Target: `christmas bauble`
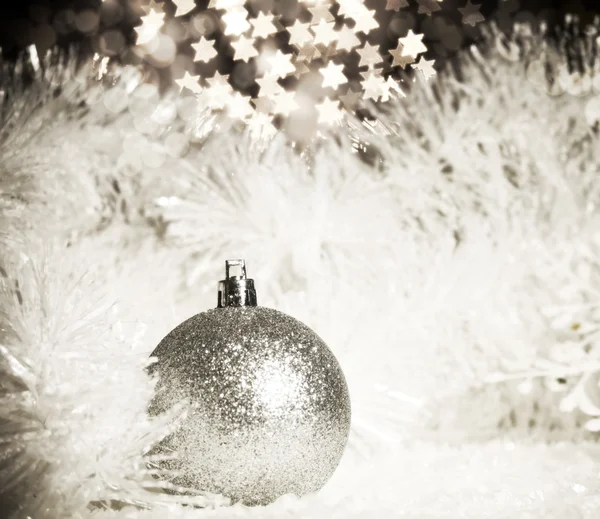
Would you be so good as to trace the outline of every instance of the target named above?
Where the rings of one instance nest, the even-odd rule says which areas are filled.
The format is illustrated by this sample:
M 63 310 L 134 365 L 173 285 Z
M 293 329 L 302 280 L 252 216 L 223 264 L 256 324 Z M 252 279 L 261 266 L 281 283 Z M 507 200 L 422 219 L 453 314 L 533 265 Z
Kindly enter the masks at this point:
M 179 474 L 171 482 L 188 488 L 222 494 L 247 505 L 266 504 L 287 493 L 302 495 L 320 489 L 337 467 L 345 448 L 349 434 L 351 409 L 346 381 L 336 358 L 316 333 L 299 321 L 278 311 L 257 306 L 253 281 L 246 278 L 244 260 L 226 261 L 226 279 L 219 283 L 218 307 L 196 315 L 179 325 L 164 338 L 152 354 L 157 360 L 152 369 L 159 372 L 160 379 L 150 413 L 163 412 L 182 399 L 190 399 L 191 408 L 182 425 L 159 445 L 156 453 L 178 452 L 178 458 L 166 466 Z M 241 266 L 241 276 L 229 276 L 229 269 L 235 265 Z

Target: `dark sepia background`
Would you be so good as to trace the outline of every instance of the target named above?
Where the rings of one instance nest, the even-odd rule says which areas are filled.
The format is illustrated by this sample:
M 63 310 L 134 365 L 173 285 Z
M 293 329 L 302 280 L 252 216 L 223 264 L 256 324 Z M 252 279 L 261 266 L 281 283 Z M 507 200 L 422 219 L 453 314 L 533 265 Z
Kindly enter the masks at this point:
M 12 60 L 33 43 L 39 55 L 43 55 L 51 47 L 73 48 L 82 55 L 97 53 L 130 63 L 138 62 L 142 59 L 132 46 L 137 36 L 133 28 L 141 23 L 140 19 L 145 13 L 142 8 L 149 0 L 21 0 L 1 3 L 0 11 L 0 44 L 4 59 Z M 440 67 L 459 50 L 480 39 L 482 23 L 472 26 L 464 23 L 459 9 L 466 5 L 466 0 L 444 0 L 439 3 L 441 9 L 430 16 L 418 12 L 420 0 L 408 0 L 410 5 L 397 12 L 385 9 L 387 0 L 364 0 L 369 9 L 376 9 L 380 28 L 370 33 L 368 39 L 371 44 L 379 44 L 382 55 L 395 46 L 398 40 L 410 29 L 425 35 L 424 42 L 428 47 L 427 58 L 436 60 L 436 69 Z M 554 31 L 564 27 L 567 13 L 572 14 L 570 30 L 579 25 L 590 25 L 600 13 L 600 0 L 474 0 L 473 4 L 480 4 L 481 12 L 486 21 L 494 21 L 501 29 L 509 31 L 515 22 L 528 22 L 537 25 L 544 23 Z M 174 20 L 175 5 L 168 0 L 157 0 L 167 14 L 164 30 L 169 31 L 177 46 L 177 61 L 169 63 L 151 63 L 163 78 L 182 76 L 184 71 L 192 68 L 205 77 L 212 77 L 216 68 L 220 73 L 236 75 L 236 67 L 251 66 L 240 62 L 234 63 L 232 47 L 217 31 L 213 34 L 219 54 L 208 70 L 203 64 L 192 64 L 190 43 L 194 41 L 194 20 L 208 5 L 208 0 L 196 0 L 197 10 Z M 252 18 L 260 10 L 268 9 L 275 14 L 289 13 L 281 19 L 283 25 L 291 25 L 296 17 L 304 22 L 310 20 L 310 15 L 303 5 L 296 0 L 249 0 L 246 4 Z M 350 55 L 343 60 L 349 77 L 358 73 Z M 289 35 L 282 30 L 276 37 L 282 48 L 286 46 Z M 255 86 L 247 85 L 240 88 L 251 92 Z M 212 14 L 214 21 L 218 24 L 216 14 Z
M 149 2 L 137 0 L 25 0 L 2 2 L 0 9 L 0 43 L 5 57 L 11 56 L 34 42 L 40 51 L 55 44 L 64 45 L 85 41 L 89 48 L 101 49 L 104 44 L 110 54 L 123 54 L 126 43 L 135 41 L 134 26 L 139 25 L 139 17 L 145 13 L 141 7 Z M 447 37 L 446 54 L 467 43 L 476 35 L 476 30 L 461 23 L 461 15 L 458 9 L 466 4 L 466 0 L 444 0 L 439 4 L 441 8 L 432 18 L 418 12 L 418 0 L 409 0 L 410 6 L 397 12 L 385 10 L 386 0 L 365 0 L 370 9 L 377 9 L 381 29 L 370 34 L 370 40 L 377 40 L 383 44 L 394 41 L 405 26 L 417 28 L 431 41 L 439 40 L 453 26 L 462 33 L 461 37 Z M 596 0 L 475 0 L 473 4 L 480 4 L 482 13 L 487 20 L 494 19 L 502 26 L 508 26 L 516 18 L 522 20 L 546 20 L 552 25 L 563 22 L 566 13 L 575 13 L 583 24 L 590 24 L 600 12 L 600 3 Z M 275 13 L 282 4 L 295 4 L 298 0 L 253 0 L 248 5 L 257 8 L 270 8 Z M 174 5 L 167 0 L 159 1 L 167 13 L 175 12 Z M 199 10 L 207 7 L 209 0 L 195 0 Z M 100 38 L 105 32 L 110 32 L 108 44 Z M 121 33 L 122 39 L 115 36 L 115 30 Z

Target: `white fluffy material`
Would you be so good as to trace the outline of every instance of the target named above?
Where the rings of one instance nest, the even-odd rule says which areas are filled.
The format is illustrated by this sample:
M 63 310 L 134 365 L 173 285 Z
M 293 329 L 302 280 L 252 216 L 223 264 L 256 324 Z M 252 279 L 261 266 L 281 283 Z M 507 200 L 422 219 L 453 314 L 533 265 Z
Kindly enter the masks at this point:
M 600 411 L 598 331 L 600 296 L 596 197 L 599 189 L 600 142 L 589 104 L 593 89 L 575 91 L 577 75 L 564 75 L 564 55 L 545 56 L 562 76 L 564 96 L 549 95 L 533 73 L 541 38 L 523 32 L 499 49 L 465 54 L 458 78 L 446 71 L 434 85 L 414 85 L 409 96 L 386 107 L 370 130 L 356 122 L 299 153 L 280 135 L 268 144 L 228 129 L 170 91 L 161 97 L 134 69 L 115 67 L 102 82 L 92 63 L 76 74 L 70 66 L 44 63 L 30 88 L 21 89 L 18 69 L 4 105 L 0 150 L 0 275 L 0 505 L 14 517 L 165 517 L 209 517 L 487 517 L 592 518 L 600 511 L 597 434 Z M 285 497 L 265 508 L 212 508 L 224 500 L 210 495 L 187 499 L 163 493 L 144 454 L 166 431 L 175 414 L 150 420 L 145 411 L 155 383 L 142 371 L 150 351 L 168 331 L 187 317 L 215 305 L 215 282 L 222 277 L 224 259 L 243 256 L 259 290 L 259 303 L 292 314 L 318 331 L 339 358 L 348 380 L 353 402 L 353 425 L 348 451 L 332 480 L 316 496 Z M 186 134 L 189 150 L 172 147 Z
M 141 512 L 129 507 L 117 512 L 105 512 L 97 515 L 103 519 L 156 519 L 164 517 L 189 519 L 220 518 L 278 519 L 284 517 L 327 519 L 401 518 L 446 519 L 479 519 L 483 517 L 503 518 L 592 519 L 597 517 L 600 501 L 596 459 L 600 453 L 597 445 L 517 445 L 507 442 L 492 442 L 482 445 L 468 445 L 453 447 L 416 443 L 410 449 L 374 456 L 367 461 L 346 456 L 333 478 L 319 494 L 300 498 L 285 496 L 267 507 L 248 508 L 239 505 L 213 510 L 192 510 L 176 506 Z

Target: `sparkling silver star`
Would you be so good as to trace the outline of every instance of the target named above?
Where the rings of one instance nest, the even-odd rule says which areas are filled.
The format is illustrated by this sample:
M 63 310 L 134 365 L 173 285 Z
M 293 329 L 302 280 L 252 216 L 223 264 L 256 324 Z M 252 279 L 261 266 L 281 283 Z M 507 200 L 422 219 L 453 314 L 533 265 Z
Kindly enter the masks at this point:
M 339 7 L 338 11 L 338 15 L 347 18 L 356 20 L 360 16 L 367 10 L 364 5 L 363 0 L 338 0 Z
M 256 38 L 257 37 L 264 39 L 277 32 L 277 28 L 273 23 L 274 16 L 272 14 L 266 15 L 261 11 L 255 19 L 251 19 L 250 22 L 254 29 L 253 30 L 252 36 Z
M 185 71 L 183 78 L 176 79 L 175 82 L 180 88 L 180 92 L 185 88 L 197 94 L 201 93 L 203 89 L 202 88 L 199 83 L 200 76 L 195 76 L 191 75 L 188 71 Z
M 171 0 L 176 6 L 176 11 L 174 14 L 175 17 L 183 16 L 191 11 L 196 7 L 195 0 Z
M 368 75 L 361 83 L 364 91 L 363 96 L 364 99 L 372 99 L 376 101 L 381 97 L 382 91 L 385 87 L 385 82 L 384 78 L 380 75 L 376 74 L 370 71 Z
M 434 60 L 426 61 L 423 56 L 421 56 L 419 62 L 412 67 L 420 71 L 423 75 L 426 81 L 428 80 L 436 74 L 436 72 L 433 66 Z
M 322 103 L 316 105 L 318 113 L 318 123 L 327 125 L 330 124 L 339 123 L 343 117 L 343 113 L 339 107 L 339 101 L 330 99 L 331 98 L 326 97 Z
M 312 7 L 308 7 L 308 9 L 312 15 L 312 20 L 311 20 L 313 24 L 318 23 L 322 21 L 329 22 L 335 19 L 329 10 L 331 6 L 326 3 L 322 5 L 317 5 Z
M 360 55 L 359 67 L 363 67 L 365 66 L 372 67 L 382 61 L 382 58 L 378 51 L 378 47 L 367 42 L 362 48 L 356 49 L 356 52 Z
M 356 19 L 356 23 L 354 28 L 354 32 L 361 32 L 365 34 L 369 34 L 373 30 L 379 27 L 378 22 L 374 19 L 375 10 L 367 11 L 366 8 L 364 12 Z
M 288 54 L 283 53 L 278 49 L 274 55 L 267 59 L 271 67 L 270 73 L 278 77 L 284 77 L 291 74 L 295 72 L 295 66 L 291 63 L 292 56 Z
M 205 91 L 207 95 L 209 106 L 215 109 L 223 109 L 226 105 L 233 90 L 227 79 L 228 75 L 223 75 L 216 71 L 214 76 L 205 80 L 209 86 Z
M 401 9 L 408 6 L 409 5 L 407 1 L 408 0 L 387 0 L 386 6 L 385 9 L 388 10 L 393 10 L 397 12 Z
M 467 24 L 473 26 L 480 22 L 484 21 L 485 19 L 483 15 L 480 12 L 481 4 L 472 4 L 470 0 L 468 0 L 467 4 L 465 7 L 457 9 L 462 13 L 462 20 L 463 24 Z
M 258 95 L 260 97 L 269 97 L 273 96 L 283 90 L 282 86 L 278 82 L 278 78 L 275 76 L 264 76 L 266 77 L 254 79 L 260 87 Z
M 406 56 L 403 54 L 404 46 L 399 41 L 397 47 L 394 49 L 390 49 L 389 52 L 393 58 L 392 67 L 399 66 L 405 69 L 407 65 L 414 62 L 414 58 L 411 56 Z
M 336 65 L 330 60 L 327 65 L 319 70 L 324 79 L 322 84 L 323 88 L 331 87 L 336 90 L 341 84 L 347 83 L 347 78 L 343 72 L 344 64 Z
M 312 26 L 311 29 L 314 33 L 314 43 L 328 45 L 337 39 L 337 34 L 334 28 L 334 22 L 328 22 L 322 21 L 317 24 Z
M 300 46 L 313 40 L 313 36 L 309 30 L 310 24 L 308 23 L 302 23 L 297 20 L 293 26 L 287 27 L 287 31 L 288 31 L 290 35 L 289 44 L 294 45 Z
M 252 58 L 258 56 L 258 52 L 253 44 L 255 40 L 252 38 L 247 38 L 242 36 L 236 41 L 231 41 L 231 44 L 235 51 L 234 60 L 241 60 L 247 62 Z
M 137 34 L 137 38 L 136 43 L 139 45 L 143 45 L 151 41 L 156 35 L 164 23 L 164 19 L 165 13 L 150 9 L 147 15 L 141 17 L 142 25 L 134 28 L 134 29 Z
M 399 38 L 398 42 L 403 45 L 403 56 L 412 56 L 414 59 L 419 54 L 427 51 L 427 47 L 422 43 L 423 34 L 416 34 L 410 29 L 406 37 Z
M 221 18 L 225 25 L 224 35 L 240 35 L 250 28 L 250 24 L 247 19 L 248 13 L 246 9 L 242 7 L 236 7 L 226 12 Z
M 214 40 L 207 40 L 203 35 L 198 42 L 190 45 L 195 51 L 194 61 L 207 62 L 209 61 L 217 55 L 217 51 L 214 47 Z
M 437 4 L 443 0 L 418 0 L 419 7 L 418 12 L 420 14 L 425 14 L 429 16 L 434 12 L 438 11 L 442 8 Z
M 353 49 L 361 44 L 360 40 L 352 29 L 344 25 L 341 29 L 338 34 L 337 49 L 344 50 L 349 52 Z

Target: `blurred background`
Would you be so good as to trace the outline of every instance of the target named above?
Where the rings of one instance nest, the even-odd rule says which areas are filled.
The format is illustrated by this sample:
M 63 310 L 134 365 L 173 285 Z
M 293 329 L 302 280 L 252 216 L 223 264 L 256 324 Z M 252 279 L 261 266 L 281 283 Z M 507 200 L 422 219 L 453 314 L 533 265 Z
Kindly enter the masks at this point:
M 0 44 L 4 58 L 12 59 L 27 46 L 35 44 L 40 55 L 54 45 L 66 47 L 75 44 L 82 52 L 94 52 L 127 60 L 137 59 L 130 49 L 136 38 L 134 27 L 141 25 L 140 17 L 145 15 L 144 8 L 150 0 L 21 0 L 1 3 L 0 12 Z M 466 24 L 459 9 L 468 3 L 464 0 L 401 0 L 400 5 L 409 4 L 397 11 L 385 8 L 388 0 L 364 0 L 369 9 L 376 9 L 380 28 L 369 35 L 369 41 L 383 46 L 383 50 L 395 46 L 398 37 L 404 35 L 409 28 L 424 34 L 431 56 L 439 61 L 449 57 L 461 48 L 478 38 L 478 24 Z M 501 28 L 509 29 L 515 20 L 538 23 L 545 21 L 551 28 L 564 23 L 566 13 L 574 13 L 581 24 L 590 24 L 600 12 L 600 2 L 596 0 L 479 0 L 471 3 L 480 5 L 480 12 L 486 20 L 495 20 Z M 206 26 L 206 14 L 201 14 L 208 6 L 210 0 L 196 0 L 196 9 L 164 28 L 179 48 L 184 47 L 191 39 L 200 35 Z M 296 19 L 304 19 L 309 14 L 296 0 L 251 0 L 247 3 L 250 13 L 268 9 L 280 16 L 283 25 L 289 25 Z M 170 18 L 178 7 L 169 0 L 154 1 Z M 232 66 L 233 61 L 227 59 L 227 52 L 220 52 L 218 68 L 222 72 Z M 177 63 L 157 62 L 154 66 L 177 69 Z M 435 16 L 427 16 L 427 10 L 436 5 Z M 176 56 L 186 51 L 178 48 Z M 290 37 L 283 31 L 282 38 Z

